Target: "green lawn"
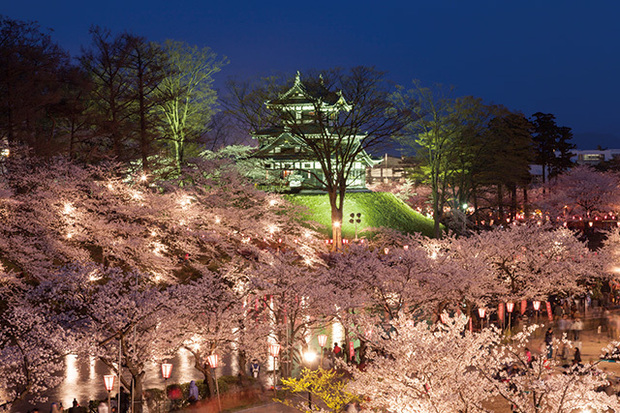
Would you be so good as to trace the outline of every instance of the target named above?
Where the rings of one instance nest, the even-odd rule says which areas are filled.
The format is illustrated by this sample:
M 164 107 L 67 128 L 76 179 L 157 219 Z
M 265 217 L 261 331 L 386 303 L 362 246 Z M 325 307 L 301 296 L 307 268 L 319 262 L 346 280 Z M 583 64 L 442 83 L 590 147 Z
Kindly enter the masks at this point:
M 392 194 L 380 192 L 368 192 L 364 193 L 350 193 L 345 196 L 344 211 L 343 236 L 347 238 L 353 238 L 355 234 L 354 224 L 349 223 L 351 213 L 361 213 L 361 223 L 357 229 L 387 227 L 407 233 L 421 233 L 429 237 L 433 237 L 433 221 L 420 214 L 412 209 Z M 293 203 L 306 206 L 309 210 L 309 214 L 305 219 L 317 222 L 326 228 L 322 231 L 327 235 L 331 236 L 331 213 L 327 195 L 284 195 L 285 198 Z

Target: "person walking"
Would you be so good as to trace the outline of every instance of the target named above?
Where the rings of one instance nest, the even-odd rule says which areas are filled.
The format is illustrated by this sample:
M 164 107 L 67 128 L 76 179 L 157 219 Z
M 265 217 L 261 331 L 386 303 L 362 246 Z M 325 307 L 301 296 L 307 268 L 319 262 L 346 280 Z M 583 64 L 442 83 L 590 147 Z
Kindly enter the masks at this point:
M 577 347 L 575 347 L 575 349 L 573 361 L 573 365 L 581 365 L 582 360 L 579 348 Z
M 337 342 L 334 343 L 333 353 L 336 357 L 340 357 L 343 355 L 341 346 L 339 347 Z
M 198 401 L 200 397 L 199 394 L 199 390 L 194 380 L 193 379 L 190 383 L 189 388 L 189 395 L 188 400 L 190 404 L 194 404 Z
M 552 359 L 553 355 L 553 330 L 550 326 L 545 334 L 544 342 L 546 346 L 547 352 L 547 359 Z
M 61 409 L 60 411 L 58 403 L 54 402 L 51 405 L 50 409 L 50 413 L 61 413 Z
M 580 337 L 580 332 L 583 330 L 584 326 L 583 321 L 578 317 L 576 317 L 572 325 L 573 337 L 574 341 L 579 341 Z

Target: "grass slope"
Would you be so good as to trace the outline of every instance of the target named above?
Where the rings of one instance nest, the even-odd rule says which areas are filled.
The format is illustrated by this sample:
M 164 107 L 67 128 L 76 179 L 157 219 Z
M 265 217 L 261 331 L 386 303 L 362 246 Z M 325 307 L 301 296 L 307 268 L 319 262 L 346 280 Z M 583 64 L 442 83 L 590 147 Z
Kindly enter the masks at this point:
M 433 221 L 420 214 L 412 209 L 392 194 L 381 192 L 368 192 L 364 193 L 348 193 L 345 198 L 344 211 L 343 236 L 347 238 L 353 238 L 355 234 L 354 224 L 349 223 L 351 213 L 361 213 L 361 224 L 358 224 L 358 231 L 369 228 L 387 227 L 407 233 L 421 233 L 429 237 L 433 237 Z M 286 199 L 295 204 L 306 206 L 309 210 L 309 215 L 303 218 L 316 222 L 325 227 L 324 232 L 331 237 L 331 211 L 327 195 L 285 195 Z

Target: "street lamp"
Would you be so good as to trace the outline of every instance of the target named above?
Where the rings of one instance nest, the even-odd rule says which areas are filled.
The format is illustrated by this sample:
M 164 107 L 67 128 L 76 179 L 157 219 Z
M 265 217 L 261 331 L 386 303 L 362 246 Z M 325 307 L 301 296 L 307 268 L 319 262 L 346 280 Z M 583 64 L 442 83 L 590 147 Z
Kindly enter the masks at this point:
M 316 353 L 310 350 L 308 350 L 303 354 L 303 358 L 305 362 L 308 369 L 310 369 L 312 364 L 316 359 Z M 308 406 L 309 410 L 312 410 L 312 401 L 310 389 L 308 391 Z
M 106 389 L 108 393 L 108 408 L 111 413 L 111 404 L 110 393 L 114 386 L 115 375 L 104 375 L 104 384 Z
M 508 328 L 509 334 L 511 331 L 511 315 L 514 309 L 514 305 L 516 305 L 512 302 L 508 302 L 507 304 L 506 302 L 506 309 L 509 315 L 509 323 Z
M 207 357 L 208 363 L 211 366 L 213 374 L 213 377 L 215 381 L 218 400 L 218 404 L 219 410 L 217 411 L 221 411 L 221 403 L 219 391 L 219 387 L 216 375 L 216 370 L 218 363 L 219 359 L 217 354 L 212 354 Z
M 486 314 L 486 308 L 480 307 L 478 309 L 478 313 L 479 317 L 481 320 L 481 327 L 482 329 L 484 325 L 484 321 Z
M 168 397 L 167 385 L 167 381 L 170 377 L 173 365 L 169 363 L 162 363 L 161 367 L 162 377 L 164 378 L 165 382 L 165 389 L 166 397 Z
M 270 355 L 274 358 L 273 365 L 273 381 L 274 397 L 277 397 L 276 382 L 276 376 L 277 358 L 279 354 L 281 348 L 280 344 L 276 343 L 273 343 L 269 344 L 269 351 Z
M 536 312 L 536 324 L 538 324 L 539 312 L 541 304 L 541 301 L 536 300 L 534 301 L 533 302 L 533 307 Z

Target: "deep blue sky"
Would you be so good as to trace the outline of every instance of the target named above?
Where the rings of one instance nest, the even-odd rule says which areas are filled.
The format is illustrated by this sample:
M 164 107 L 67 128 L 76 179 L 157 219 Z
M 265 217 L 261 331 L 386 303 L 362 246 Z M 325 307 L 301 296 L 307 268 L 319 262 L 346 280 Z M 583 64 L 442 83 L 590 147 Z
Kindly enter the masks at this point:
M 54 39 L 76 56 L 89 41 L 88 28 L 93 24 L 109 28 L 114 32 L 129 31 L 156 41 L 170 38 L 212 48 L 216 53 L 228 56 L 231 62 L 219 75 L 220 81 L 229 76 L 243 77 L 262 74 L 339 66 L 373 65 L 388 72 L 388 76 L 397 83 L 407 85 L 416 77 L 427 84 L 440 83 L 456 86 L 459 94 L 470 94 L 530 115 L 538 111 L 556 114 L 559 125 L 571 127 L 575 134 L 574 142 L 583 150 L 598 146 L 620 148 L 620 133 L 617 128 L 620 110 L 620 2 L 610 0 L 586 1 L 557 0 L 481 1 L 474 0 L 380 1 L 235 1 L 133 0 L 81 1 L 55 1 L 5 0 L 0 6 L 0 13 L 15 19 L 36 20 L 44 27 L 54 29 Z

